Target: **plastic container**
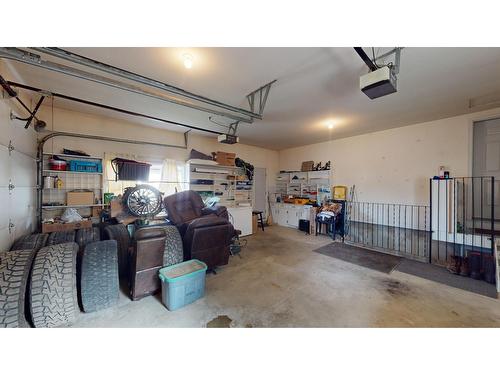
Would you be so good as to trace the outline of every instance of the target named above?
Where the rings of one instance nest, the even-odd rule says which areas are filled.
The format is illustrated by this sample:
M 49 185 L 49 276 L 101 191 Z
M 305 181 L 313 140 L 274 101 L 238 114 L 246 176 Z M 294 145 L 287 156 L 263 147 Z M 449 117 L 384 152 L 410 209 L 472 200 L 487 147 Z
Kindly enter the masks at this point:
M 70 171 L 79 172 L 92 172 L 101 173 L 102 171 L 102 165 L 100 161 L 88 161 L 74 160 L 70 160 L 69 163 L 69 169 Z
M 112 167 L 114 171 L 116 176 L 116 180 L 139 181 L 149 181 L 149 176 L 151 164 L 139 162 L 132 160 L 124 159 L 120 158 L 116 158 L 111 161 Z
M 51 170 L 64 171 L 66 170 L 67 166 L 67 162 L 62 160 L 50 159 L 49 160 L 49 165 Z
M 347 196 L 347 187 L 345 186 L 333 186 L 333 198 L 336 200 L 346 200 Z
M 205 288 L 205 280 L 207 267 L 205 263 L 195 259 L 159 269 L 159 277 L 162 283 L 162 301 L 169 311 L 173 311 L 185 306 L 204 296 Z

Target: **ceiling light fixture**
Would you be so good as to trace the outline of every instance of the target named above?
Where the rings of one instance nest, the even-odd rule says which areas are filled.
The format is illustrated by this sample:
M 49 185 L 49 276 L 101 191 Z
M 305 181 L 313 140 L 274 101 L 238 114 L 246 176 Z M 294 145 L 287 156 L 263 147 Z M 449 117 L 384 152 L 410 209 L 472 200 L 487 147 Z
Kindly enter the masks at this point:
M 331 120 L 326 123 L 326 124 L 328 128 L 329 129 L 333 129 L 334 127 L 334 122 Z
M 193 65 L 193 57 L 189 54 L 185 54 L 181 57 L 183 58 L 183 63 L 185 68 L 187 69 L 191 69 Z

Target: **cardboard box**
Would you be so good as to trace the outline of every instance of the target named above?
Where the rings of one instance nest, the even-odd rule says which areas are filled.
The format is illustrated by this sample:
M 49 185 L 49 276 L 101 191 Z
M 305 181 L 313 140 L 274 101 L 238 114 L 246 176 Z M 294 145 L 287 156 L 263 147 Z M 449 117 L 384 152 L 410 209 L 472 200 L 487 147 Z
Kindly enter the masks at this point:
M 67 204 L 68 206 L 77 205 L 90 205 L 94 204 L 94 192 L 90 191 L 70 191 L 72 192 L 67 192 Z
M 235 162 L 236 154 L 234 153 L 229 153 L 218 151 L 217 150 L 215 160 L 219 165 L 230 166 L 235 166 Z
M 314 166 L 314 161 L 304 161 L 303 163 L 302 161 L 301 170 L 303 172 L 312 171 Z
M 83 228 L 91 228 L 92 226 L 92 221 L 90 220 L 84 220 L 86 221 L 82 221 L 70 223 L 42 223 L 42 233 L 60 232 L 65 231 L 69 231 L 78 229 Z

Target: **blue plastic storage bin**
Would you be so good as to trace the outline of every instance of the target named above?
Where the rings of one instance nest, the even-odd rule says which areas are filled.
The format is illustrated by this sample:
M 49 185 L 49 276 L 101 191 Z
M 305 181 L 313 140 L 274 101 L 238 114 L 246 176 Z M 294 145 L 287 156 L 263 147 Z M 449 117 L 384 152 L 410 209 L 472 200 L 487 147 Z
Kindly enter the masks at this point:
M 171 311 L 176 310 L 191 303 L 204 296 L 205 288 L 205 280 L 207 267 L 205 263 L 195 259 L 159 269 L 159 276 L 162 283 L 162 300 L 167 309 Z
M 70 171 L 79 172 L 94 172 L 101 173 L 102 171 L 102 165 L 101 161 L 90 161 L 74 160 L 70 160 L 69 163 L 69 169 Z

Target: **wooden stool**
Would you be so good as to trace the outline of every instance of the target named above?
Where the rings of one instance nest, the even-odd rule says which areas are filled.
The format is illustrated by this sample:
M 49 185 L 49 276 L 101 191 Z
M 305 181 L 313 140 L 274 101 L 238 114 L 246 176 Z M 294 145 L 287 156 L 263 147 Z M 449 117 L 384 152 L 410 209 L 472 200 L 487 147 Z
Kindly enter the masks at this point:
M 258 222 L 260 225 L 262 229 L 263 232 L 264 230 L 264 228 L 263 213 L 262 211 L 252 211 L 252 215 L 257 215 L 258 217 Z

